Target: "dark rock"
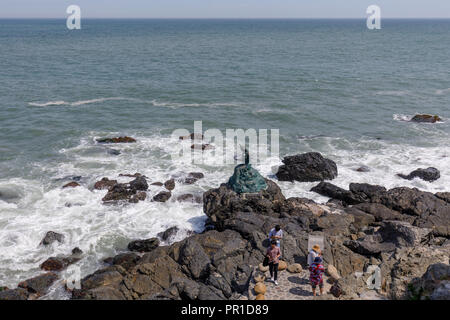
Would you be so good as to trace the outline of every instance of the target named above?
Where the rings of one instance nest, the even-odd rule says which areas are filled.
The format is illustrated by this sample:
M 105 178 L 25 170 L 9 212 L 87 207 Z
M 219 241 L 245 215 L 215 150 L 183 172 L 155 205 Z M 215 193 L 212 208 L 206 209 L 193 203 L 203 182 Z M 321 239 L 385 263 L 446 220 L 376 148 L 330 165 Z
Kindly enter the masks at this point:
M 377 256 L 382 253 L 387 252 L 393 252 L 396 248 L 395 244 L 391 242 L 386 242 L 382 243 L 372 239 L 371 236 L 366 236 L 365 240 L 353 240 L 345 242 L 345 245 L 353 251 L 362 255 L 369 256 Z
M 369 167 L 365 166 L 362 166 L 356 169 L 357 172 L 361 172 L 364 173 L 369 172 L 371 171 Z
M 215 147 L 209 144 L 192 144 L 191 147 L 191 149 L 198 150 L 203 150 L 201 151 L 208 150 L 215 149 L 213 148 Z
M 62 234 L 51 231 L 48 231 L 43 239 L 40 244 L 43 245 L 48 245 L 54 242 L 55 241 L 57 241 L 61 243 L 64 241 L 65 236 Z
M 439 192 L 435 194 L 435 196 L 442 200 L 443 200 L 450 204 L 450 192 Z
M 370 225 L 372 225 L 375 221 L 375 217 L 356 208 L 352 207 L 350 208 L 345 209 L 345 212 L 353 216 L 354 220 L 353 224 L 359 231 L 364 230 Z
M 424 169 L 420 168 L 416 170 L 415 170 L 408 175 L 400 174 L 396 175 L 404 179 L 411 180 L 417 177 L 429 182 L 437 181 L 440 177 L 440 173 L 438 169 L 432 167 L 428 167 L 430 168 Z
M 194 178 L 198 180 L 199 179 L 200 179 L 204 178 L 204 174 L 200 172 L 190 172 L 188 175 L 189 178 Z
M 135 195 L 133 195 L 129 201 L 131 203 L 138 203 L 140 201 L 145 201 L 147 197 L 147 193 L 145 192 L 139 192 Z
M 165 202 L 169 200 L 172 194 L 168 191 L 162 191 L 153 197 L 153 201 L 160 202 Z
M 144 191 L 148 190 L 148 185 L 146 180 L 143 176 L 139 176 L 134 180 L 129 183 L 131 189 L 133 189 L 139 191 Z
M 348 205 L 358 204 L 366 201 L 363 198 L 357 195 L 350 191 L 343 189 L 332 184 L 328 182 L 321 182 L 310 190 L 317 193 L 334 199 L 343 201 L 343 202 Z
M 160 237 L 163 241 L 167 241 L 169 239 L 173 237 L 178 233 L 179 229 L 179 228 L 175 226 L 170 228 L 169 228 L 163 232 L 158 233 L 158 237 Z
M 403 187 L 389 190 L 381 200 L 384 205 L 403 214 L 417 217 L 413 224 L 419 227 L 432 229 L 435 236 L 450 237 L 450 204 L 440 199 L 431 193 L 421 191 L 415 188 L 412 189 Z
M 98 181 L 94 184 L 94 189 L 99 190 L 107 189 L 108 190 L 110 189 L 117 184 L 117 180 L 110 180 L 106 177 L 105 177 Z
M 190 185 L 195 183 L 199 180 L 196 178 L 192 177 L 188 177 L 184 179 L 183 182 L 185 184 L 186 184 Z
M 311 229 L 315 231 L 322 231 L 329 235 L 350 235 L 350 226 L 355 220 L 354 216 L 349 215 L 331 214 L 327 214 L 314 219 L 310 226 Z
M 316 181 L 331 180 L 337 177 L 338 173 L 336 163 L 331 160 L 325 158 L 319 153 L 312 152 L 299 155 L 285 157 L 283 160 L 284 165 L 280 166 L 276 175 L 280 181 L 288 181 L 311 182 Z
M 133 197 L 132 196 L 136 194 L 136 190 L 135 189 L 131 189 L 125 184 L 115 184 L 114 186 L 110 188 L 108 192 L 102 200 L 102 201 L 107 202 L 113 202 L 129 200 Z
M 133 241 L 128 244 L 128 248 L 130 251 L 143 252 L 148 252 L 153 250 L 158 247 L 160 243 L 158 238 L 151 238 L 150 239 L 142 240 L 137 240 Z
M 83 252 L 80 248 L 76 247 L 73 249 L 72 250 L 72 254 L 75 255 L 79 255 L 83 254 Z
M 421 114 L 417 114 L 419 115 L 415 115 L 410 121 L 412 122 L 425 123 L 432 123 L 441 122 L 442 120 L 439 116 L 435 115 Z
M 100 143 L 133 143 L 137 142 L 135 139 L 127 136 L 122 136 L 124 137 L 107 138 L 97 139 L 97 142 Z
M 173 191 L 171 190 L 175 189 L 175 180 L 173 179 L 169 179 L 171 180 L 167 180 L 164 184 L 165 188 L 170 191 Z
M 68 267 L 68 266 L 81 260 L 82 251 L 78 248 L 73 248 L 71 256 L 51 257 L 49 258 L 40 265 L 40 269 L 47 271 L 60 271 Z
M 153 182 L 155 183 L 151 183 L 151 185 L 156 186 L 163 186 L 163 183 L 161 182 Z
M 55 273 L 49 272 L 30 279 L 24 281 L 20 283 L 19 283 L 18 287 L 21 288 L 26 289 L 29 293 L 36 294 L 40 296 L 44 295 L 52 285 L 58 278 L 58 277 Z
M 405 216 L 396 211 L 388 208 L 382 204 L 376 203 L 363 203 L 352 206 L 354 208 L 363 211 L 374 216 L 375 221 L 379 222 L 387 220 L 407 220 L 411 216 Z
M 180 256 L 178 262 L 186 267 L 189 272 L 194 279 L 204 278 L 207 273 L 208 267 L 211 261 L 200 244 L 194 239 L 188 238 L 180 249 Z
M 266 179 L 268 187 L 266 190 L 262 190 L 258 193 L 254 194 L 238 194 L 229 188 L 227 184 L 222 184 L 219 188 L 210 190 L 204 193 L 203 198 L 203 209 L 206 214 L 211 220 L 218 230 L 223 230 L 224 222 L 227 220 L 232 219 L 235 214 L 239 212 L 257 212 L 258 214 L 267 215 L 275 217 L 279 217 L 279 207 L 285 200 L 280 188 L 273 181 Z
M 125 270 L 129 270 L 134 267 L 135 267 L 137 263 L 140 259 L 139 255 L 138 255 L 134 253 L 122 253 L 112 258 L 111 264 L 115 265 L 119 265 L 125 269 Z
M 339 298 L 344 293 L 340 284 L 338 283 L 340 282 L 335 282 L 330 289 L 330 292 L 334 297 Z
M 1 290 L 0 293 L 0 301 L 7 300 L 27 300 L 29 295 L 28 291 L 22 288 L 18 288 L 14 289 L 9 289 Z
M 364 183 L 350 183 L 349 188 L 350 192 L 352 192 L 357 199 L 361 199 L 362 201 L 360 202 L 369 202 L 378 203 L 380 202 L 380 198 L 384 196 L 386 192 L 386 188 L 376 185 L 372 185 Z
M 80 186 L 80 184 L 76 182 L 72 181 L 74 182 L 70 182 L 64 185 L 62 188 L 70 188 L 68 187 L 74 188 Z
M 384 242 L 390 242 L 394 243 L 398 247 L 412 247 L 420 245 L 421 243 L 430 232 L 431 230 L 420 228 L 414 227 L 410 224 L 406 222 L 396 221 L 386 221 L 380 229 L 379 228 L 378 234 L 380 234 Z

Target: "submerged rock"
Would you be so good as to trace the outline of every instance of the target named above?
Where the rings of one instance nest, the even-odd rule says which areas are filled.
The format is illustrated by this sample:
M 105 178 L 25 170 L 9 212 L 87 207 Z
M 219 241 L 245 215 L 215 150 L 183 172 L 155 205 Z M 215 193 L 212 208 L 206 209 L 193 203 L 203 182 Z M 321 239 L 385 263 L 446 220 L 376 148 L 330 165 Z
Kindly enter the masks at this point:
M 107 138 L 97 139 L 96 141 L 99 143 L 133 143 L 137 142 L 136 139 L 126 136 L 122 136 L 124 137 Z
M 108 192 L 102 200 L 104 202 L 109 202 L 126 201 L 130 200 L 137 192 L 135 189 L 131 189 L 125 184 L 116 184 L 110 188 Z
M 118 183 L 117 180 L 109 180 L 106 176 L 99 181 L 97 181 L 94 185 L 94 189 L 98 190 L 102 190 L 106 189 L 108 190 Z
M 158 233 L 158 237 L 162 238 L 161 239 L 161 240 L 166 241 L 171 238 L 175 236 L 178 232 L 179 230 L 180 229 L 176 226 L 169 228 L 163 232 Z
M 162 191 L 153 197 L 153 201 L 160 202 L 165 202 L 169 200 L 172 195 L 171 192 L 167 191 Z
M 56 241 L 60 242 L 61 244 L 64 240 L 65 236 L 62 234 L 56 232 L 50 231 L 48 231 L 45 236 L 42 240 L 40 244 L 43 245 L 49 245 Z
M 434 123 L 442 121 L 442 120 L 439 116 L 435 115 L 421 114 L 417 114 L 419 115 L 415 115 L 410 121 L 412 122 L 425 123 Z
M 364 173 L 369 172 L 371 171 L 369 167 L 363 165 L 363 166 L 360 167 L 356 169 L 357 172 L 361 172 Z
M 191 149 L 198 150 L 202 150 L 202 151 L 206 150 L 210 150 L 214 149 L 214 146 L 213 146 L 209 144 L 192 144 L 191 147 Z
M 74 182 L 70 182 L 66 184 L 61 188 L 65 189 L 63 188 L 70 188 L 68 187 L 74 188 L 80 186 L 80 184 L 76 182 L 72 181 Z
M 428 167 L 430 168 L 424 169 L 420 168 L 413 171 L 408 175 L 400 174 L 396 175 L 404 179 L 411 180 L 417 177 L 429 182 L 437 181 L 440 177 L 440 171 L 437 169 L 433 167 Z
M 137 176 L 135 180 L 131 181 L 129 184 L 130 188 L 135 190 L 138 191 L 144 191 L 148 190 L 148 184 L 144 176 Z
M 78 248 L 73 248 L 71 256 L 51 257 L 49 258 L 40 265 L 40 269 L 47 271 L 60 271 L 67 268 L 68 266 L 81 260 L 82 251 Z
M 280 166 L 276 175 L 280 181 L 289 181 L 310 182 L 327 180 L 331 180 L 337 177 L 338 173 L 336 163 L 329 159 L 324 158 L 320 153 L 312 152 L 293 156 L 284 157 L 283 161 L 284 165 Z

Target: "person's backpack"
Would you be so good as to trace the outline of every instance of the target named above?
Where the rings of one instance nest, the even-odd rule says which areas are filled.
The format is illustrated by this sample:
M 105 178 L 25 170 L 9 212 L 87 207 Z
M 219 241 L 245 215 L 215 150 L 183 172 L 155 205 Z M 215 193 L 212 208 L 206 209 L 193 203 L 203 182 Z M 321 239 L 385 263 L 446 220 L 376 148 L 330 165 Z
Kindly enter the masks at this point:
M 268 266 L 269 264 L 269 257 L 266 256 L 263 261 L 263 266 Z

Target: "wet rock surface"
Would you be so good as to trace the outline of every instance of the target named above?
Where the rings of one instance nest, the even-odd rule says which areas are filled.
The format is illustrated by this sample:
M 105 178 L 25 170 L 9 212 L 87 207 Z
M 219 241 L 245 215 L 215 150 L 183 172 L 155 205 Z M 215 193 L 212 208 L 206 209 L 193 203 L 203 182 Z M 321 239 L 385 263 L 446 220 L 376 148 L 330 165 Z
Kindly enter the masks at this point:
M 283 160 L 284 165 L 280 166 L 278 172 L 275 174 L 280 181 L 289 181 L 310 182 L 327 180 L 331 180 L 337 177 L 338 173 L 336 163 L 329 159 L 324 158 L 321 154 L 312 152 L 299 155 L 285 157 Z
M 398 174 L 398 176 L 402 178 L 407 180 L 411 180 L 417 177 L 425 181 L 432 182 L 438 180 L 440 177 L 440 172 L 437 168 L 430 167 L 425 169 L 420 168 L 413 171 L 410 174 L 406 175 L 402 174 Z
M 138 142 L 134 138 L 126 136 L 122 136 L 124 137 L 105 138 L 97 139 L 96 141 L 99 143 L 103 144 L 122 143 L 134 143 Z

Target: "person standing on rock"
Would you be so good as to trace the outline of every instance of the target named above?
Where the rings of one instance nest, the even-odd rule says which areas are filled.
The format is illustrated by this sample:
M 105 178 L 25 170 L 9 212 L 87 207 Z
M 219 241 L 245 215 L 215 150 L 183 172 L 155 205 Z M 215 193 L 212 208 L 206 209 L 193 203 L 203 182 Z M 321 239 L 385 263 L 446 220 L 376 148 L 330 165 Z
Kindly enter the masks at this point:
M 309 268 L 310 274 L 310 280 L 312 288 L 313 296 L 316 296 L 316 289 L 318 285 L 320 289 L 320 295 L 324 294 L 323 293 L 323 279 L 324 267 L 322 264 L 323 261 L 321 257 L 316 257 L 313 262 Z
M 277 245 L 277 241 L 272 239 L 271 244 L 266 253 L 267 258 L 268 256 L 269 262 L 269 269 L 271 278 L 270 281 L 271 281 L 276 285 L 278 285 L 277 279 L 278 275 L 279 257 L 280 259 L 281 253 L 280 249 Z
M 307 258 L 307 262 L 308 266 L 311 266 L 314 262 L 315 258 L 318 257 L 322 256 L 321 252 L 320 247 L 319 245 L 314 245 L 310 251 Z
M 277 247 L 280 248 L 280 243 L 283 236 L 283 232 L 281 229 L 280 225 L 276 225 L 274 228 L 273 227 L 269 233 L 269 239 L 270 241 L 275 240 L 276 242 Z

